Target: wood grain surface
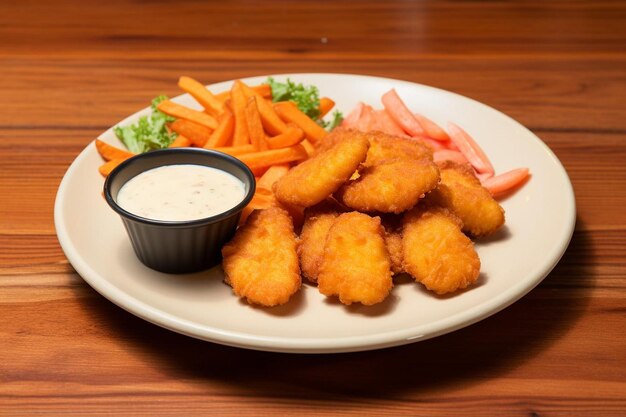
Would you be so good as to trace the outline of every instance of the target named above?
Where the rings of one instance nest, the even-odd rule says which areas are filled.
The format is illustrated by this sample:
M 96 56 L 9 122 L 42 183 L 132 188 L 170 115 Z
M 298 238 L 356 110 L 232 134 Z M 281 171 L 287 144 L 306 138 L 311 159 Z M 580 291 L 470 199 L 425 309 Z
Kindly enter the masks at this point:
M 0 2 L 0 317 L 0 415 L 214 415 L 259 416 L 264 415 L 587 416 L 626 416 L 626 66 L 626 4 L 622 1 L 318 1 L 314 2 L 262 1 L 40 1 Z M 575 190 L 578 215 L 574 238 L 559 265 L 534 291 L 505 310 L 477 324 L 442 337 L 402 347 L 353 354 L 297 355 L 256 352 L 226 347 L 188 338 L 151 325 L 113 305 L 91 289 L 71 267 L 58 244 L 53 222 L 53 203 L 59 182 L 76 155 L 105 129 L 142 107 L 157 93 L 178 94 L 176 79 L 183 73 L 209 83 L 240 77 L 283 72 L 333 72 L 378 75 L 431 85 L 464 94 L 509 114 L 541 137 L 555 152 L 568 171 Z

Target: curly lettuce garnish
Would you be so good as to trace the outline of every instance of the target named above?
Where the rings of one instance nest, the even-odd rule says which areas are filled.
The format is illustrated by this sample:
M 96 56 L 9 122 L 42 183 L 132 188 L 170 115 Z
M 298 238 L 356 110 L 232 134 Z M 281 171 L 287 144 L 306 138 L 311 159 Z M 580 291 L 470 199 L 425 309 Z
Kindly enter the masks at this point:
M 166 124 L 174 121 L 174 118 L 163 113 L 157 109 L 158 104 L 164 100 L 168 99 L 166 95 L 161 95 L 153 99 L 151 106 L 153 112 L 149 115 L 143 116 L 134 124 L 122 127 L 118 126 L 114 128 L 114 132 L 130 151 L 134 153 L 143 153 L 152 150 L 166 148 L 175 140 L 177 134 L 173 132 L 168 132 Z

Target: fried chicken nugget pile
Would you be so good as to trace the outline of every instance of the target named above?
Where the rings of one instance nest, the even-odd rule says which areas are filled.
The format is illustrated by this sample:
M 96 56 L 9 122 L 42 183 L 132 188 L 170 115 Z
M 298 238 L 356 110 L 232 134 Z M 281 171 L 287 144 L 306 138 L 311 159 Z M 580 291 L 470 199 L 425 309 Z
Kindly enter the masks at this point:
M 294 232 L 292 220 L 287 211 L 277 207 L 272 207 L 267 209 L 254 211 L 248 218 L 246 223 L 238 229 L 234 237 L 222 250 L 225 281 L 232 287 L 235 294 L 240 297 L 246 298 L 249 303 L 270 307 L 286 303 L 294 293 L 299 290 L 301 283 L 300 269 L 296 249 L 296 236 Z
M 471 167 L 448 161 L 440 164 L 441 183 L 428 197 L 429 201 L 437 205 L 448 209 L 463 221 L 463 231 L 468 233 L 475 237 L 483 237 L 494 233 L 504 224 L 505 220 L 504 210 L 485 188 L 481 184 L 472 171 Z
M 322 152 L 294 167 L 274 184 L 273 189 L 277 199 L 283 203 L 292 204 L 304 207 L 309 207 L 321 202 L 333 193 L 347 181 L 356 170 L 359 165 L 366 157 L 369 146 L 367 138 L 363 135 L 351 135 L 338 141 Z
M 338 296 L 341 302 L 348 305 L 357 302 L 367 305 L 372 305 L 382 302 L 389 294 L 393 285 L 391 274 L 390 258 L 385 245 L 384 232 L 379 218 L 356 212 L 342 213 L 335 219 L 328 232 L 318 276 L 318 287 L 320 292 L 327 296 Z
M 425 209 L 420 207 L 416 207 L 404 215 L 402 240 L 404 269 L 430 290 L 438 294 L 446 294 L 465 288 L 477 280 L 480 270 L 480 261 L 472 242 L 461 230 L 462 224 L 461 220 L 446 209 L 438 208 Z
M 370 305 L 382 302 L 390 293 L 393 286 L 392 275 L 407 273 L 436 294 L 446 294 L 466 288 L 477 281 L 480 271 L 480 260 L 469 236 L 480 237 L 493 233 L 504 224 L 504 211 L 482 186 L 470 167 L 450 162 L 435 165 L 431 149 L 417 141 L 376 132 L 364 133 L 346 129 L 335 129 L 319 144 L 314 156 L 290 170 L 273 185 L 277 206 L 254 212 L 223 251 L 226 278 L 236 294 L 254 304 L 271 306 L 285 303 L 300 287 L 301 275 L 316 285 L 322 294 L 338 298 L 344 304 L 359 303 Z M 304 209 L 304 222 L 299 237 L 295 236 L 292 218 L 281 206 Z
M 349 182 L 339 189 L 335 196 L 339 201 L 348 207 L 362 212 L 401 213 L 413 207 L 427 193 L 434 189 L 439 182 L 439 171 L 432 157 L 432 151 L 416 141 L 392 136 L 376 132 L 369 134 L 370 146 L 366 159 L 358 171 L 359 177 Z

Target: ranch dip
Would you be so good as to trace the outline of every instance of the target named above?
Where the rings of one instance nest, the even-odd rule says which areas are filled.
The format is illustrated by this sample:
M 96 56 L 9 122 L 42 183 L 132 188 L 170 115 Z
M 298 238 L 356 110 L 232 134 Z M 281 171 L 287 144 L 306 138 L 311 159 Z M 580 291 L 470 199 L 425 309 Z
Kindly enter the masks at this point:
M 234 207 L 244 199 L 245 195 L 244 183 L 231 174 L 215 168 L 198 165 L 184 164 L 178 165 L 168 165 L 151 169 L 137 175 L 124 184 L 117 195 L 117 204 L 125 210 L 136 215 L 153 220 L 174 221 L 185 221 L 201 219 L 222 213 Z

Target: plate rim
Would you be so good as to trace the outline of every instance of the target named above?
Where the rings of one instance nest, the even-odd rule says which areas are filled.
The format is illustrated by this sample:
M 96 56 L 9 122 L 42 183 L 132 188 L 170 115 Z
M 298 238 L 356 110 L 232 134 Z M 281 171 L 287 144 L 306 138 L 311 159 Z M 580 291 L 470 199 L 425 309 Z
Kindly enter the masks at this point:
M 547 154 L 563 176 L 567 187 L 566 193 L 569 219 L 566 231 L 558 245 L 551 247 L 547 259 L 553 259 L 548 267 L 535 265 L 526 275 L 535 279 L 522 280 L 497 296 L 443 319 L 428 323 L 387 332 L 378 332 L 370 335 L 348 336 L 337 338 L 300 338 L 252 335 L 244 332 L 224 330 L 213 326 L 199 325 L 153 307 L 144 301 L 129 295 L 108 281 L 90 266 L 75 250 L 66 228 L 62 213 L 69 180 L 85 157 L 95 149 L 95 139 L 89 143 L 71 163 L 59 185 L 54 203 L 54 221 L 57 237 L 65 255 L 80 277 L 100 294 L 119 307 L 138 317 L 169 330 L 199 339 L 230 346 L 256 350 L 291 353 L 334 353 L 364 351 L 402 345 L 425 340 L 461 329 L 484 319 L 506 308 L 530 292 L 553 270 L 564 254 L 573 236 L 576 220 L 576 206 L 573 186 L 565 168 L 553 151 L 535 134 L 519 122 L 508 115 L 486 104 L 454 92 L 414 82 L 390 78 L 359 74 L 321 73 L 294 73 L 259 75 L 240 79 L 245 81 L 268 77 L 285 78 L 303 78 L 312 76 L 333 77 L 353 77 L 419 87 L 454 96 L 498 113 L 525 131 Z M 148 106 L 128 116 L 100 134 L 99 139 L 115 126 L 148 110 Z M 231 83 L 235 80 L 226 80 L 206 85 L 211 86 Z M 179 99 L 187 94 L 182 94 L 171 99 Z

